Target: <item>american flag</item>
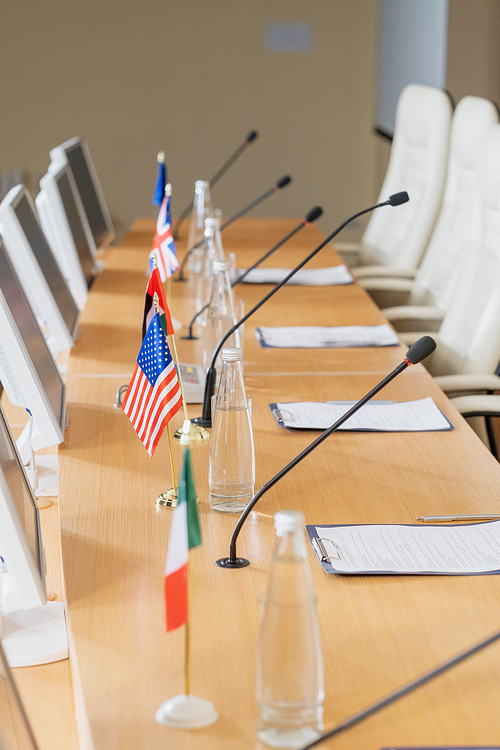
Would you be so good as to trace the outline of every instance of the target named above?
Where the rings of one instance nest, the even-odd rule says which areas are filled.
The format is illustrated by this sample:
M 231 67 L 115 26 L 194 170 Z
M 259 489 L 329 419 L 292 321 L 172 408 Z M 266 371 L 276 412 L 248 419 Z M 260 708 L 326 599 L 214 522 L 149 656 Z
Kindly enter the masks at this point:
M 135 370 L 123 401 L 122 408 L 127 415 L 149 454 L 152 457 L 165 427 L 182 405 L 182 396 L 177 374 L 161 323 L 158 312 L 151 321 L 139 353 Z
M 167 207 L 168 197 L 164 196 L 159 213 L 156 228 L 152 249 L 149 255 L 149 264 L 151 272 L 155 266 L 155 256 L 158 267 L 160 273 L 161 281 L 164 282 L 180 267 L 176 255 L 175 246 L 167 213 L 168 205 Z

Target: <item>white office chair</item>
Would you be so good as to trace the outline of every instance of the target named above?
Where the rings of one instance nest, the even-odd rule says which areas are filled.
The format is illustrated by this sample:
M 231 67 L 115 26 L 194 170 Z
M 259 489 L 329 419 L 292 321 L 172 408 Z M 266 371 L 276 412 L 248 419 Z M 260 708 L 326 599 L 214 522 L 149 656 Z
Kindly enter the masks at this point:
M 468 242 L 457 267 L 458 282 L 436 337 L 438 345 L 436 350 L 426 361 L 426 368 L 436 377 L 436 381 L 447 394 L 462 394 L 452 402 L 466 416 L 493 416 L 500 412 L 499 396 L 484 396 L 500 388 L 500 378 L 495 374 L 500 360 L 500 125 L 496 124 L 487 131 L 479 147 L 476 172 L 480 195 L 480 220 L 478 224 L 479 233 Z M 407 343 L 416 340 L 421 334 L 399 334 Z M 474 429 L 488 443 L 483 429 L 474 424 Z M 487 402 L 491 404 L 491 411 L 486 410 Z
M 433 229 L 442 199 L 446 173 L 452 105 L 448 95 L 440 89 L 411 83 L 404 88 L 398 101 L 395 130 L 389 163 L 379 200 L 386 200 L 389 195 L 404 190 L 408 192 L 411 201 L 393 211 L 377 211 L 372 214 L 366 229 L 360 246 L 337 244 L 336 248 L 350 267 L 368 263 L 412 270 L 417 267 Z M 354 275 L 369 273 L 371 269 L 363 268 L 354 269 Z
M 487 130 L 499 121 L 498 111 L 493 103 L 483 98 L 467 96 L 459 102 L 453 115 L 450 140 L 449 162 L 443 201 L 437 222 L 420 266 L 414 275 L 414 279 L 398 278 L 398 271 L 394 270 L 392 277 L 359 279 L 361 283 L 380 307 L 395 305 L 399 306 L 384 309 L 384 314 L 398 330 L 404 330 L 404 322 L 418 317 L 424 320 L 441 321 L 443 312 L 450 300 L 457 277 L 453 272 L 463 247 L 473 235 L 473 229 L 479 219 L 479 193 L 475 172 L 479 146 Z M 435 306 L 441 309 L 419 308 L 414 306 Z

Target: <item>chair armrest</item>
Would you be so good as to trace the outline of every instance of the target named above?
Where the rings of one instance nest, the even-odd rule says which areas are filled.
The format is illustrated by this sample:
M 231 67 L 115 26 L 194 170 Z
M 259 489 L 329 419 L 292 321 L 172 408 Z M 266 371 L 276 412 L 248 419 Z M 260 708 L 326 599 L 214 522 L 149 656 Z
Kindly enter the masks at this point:
M 390 266 L 378 265 L 361 265 L 351 272 L 355 278 L 359 279 L 367 277 L 382 277 L 386 278 L 390 277 L 413 280 L 417 272 L 413 269 L 398 269 Z
M 388 321 L 410 320 L 433 321 L 442 321 L 445 313 L 443 309 L 433 306 L 406 305 L 408 306 L 401 306 L 386 308 L 381 311 Z
M 334 248 L 349 267 L 358 265 L 361 261 L 362 245 L 359 243 L 349 243 L 334 243 Z
M 417 331 L 421 330 L 424 325 L 430 335 L 435 334 L 440 328 L 445 312 L 440 308 L 432 306 L 414 306 L 408 305 L 386 308 L 382 308 L 381 311 L 387 319 L 398 332 L 398 334 Z M 376 297 L 373 298 L 377 301 Z
M 413 280 L 409 279 L 384 277 L 366 277 L 358 280 L 361 285 L 368 291 L 396 292 L 407 293 L 411 292 L 413 284 Z
M 500 417 L 500 395 L 482 395 L 474 395 L 457 397 L 450 400 L 457 410 L 465 417 L 494 416 Z
M 500 391 L 500 376 L 489 374 L 456 374 L 447 376 L 440 376 L 433 378 L 445 393 L 458 392 L 493 391 Z
M 409 279 L 383 278 L 374 277 L 360 279 L 358 283 L 366 290 L 376 304 L 380 309 L 395 306 L 405 306 L 409 301 L 413 281 Z

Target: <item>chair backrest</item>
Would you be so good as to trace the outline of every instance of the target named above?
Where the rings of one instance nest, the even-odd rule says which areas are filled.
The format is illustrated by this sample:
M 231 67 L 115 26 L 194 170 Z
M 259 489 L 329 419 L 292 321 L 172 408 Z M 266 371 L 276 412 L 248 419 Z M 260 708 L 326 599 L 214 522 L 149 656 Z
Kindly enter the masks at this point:
M 476 163 L 476 174 L 480 198 L 480 219 L 477 233 L 469 240 L 458 264 L 457 272 L 459 279 L 438 333 L 438 346 L 429 363 L 429 369 L 433 375 L 461 373 L 494 373 L 500 359 L 500 124 L 492 126 L 486 133 L 481 142 Z
M 480 144 L 487 130 L 499 121 L 498 111 L 493 103 L 485 99 L 467 95 L 458 104 L 453 115 L 451 130 L 448 168 L 443 201 L 436 225 L 416 276 L 409 302 L 413 304 L 432 304 L 446 309 L 450 301 L 457 278 L 454 271 L 459 261 L 459 255 L 477 230 L 477 223 L 480 219 L 479 202 L 479 191 L 476 178 L 475 169 Z
M 417 267 L 431 235 L 441 203 L 444 187 L 447 165 L 452 106 L 449 96 L 443 90 L 418 84 L 410 84 L 404 88 L 398 100 L 395 129 L 389 164 L 378 201 L 385 200 L 392 194 L 406 189 L 411 201 L 394 209 L 373 212 L 363 237 L 363 262 L 381 264 L 403 269 L 412 269 Z

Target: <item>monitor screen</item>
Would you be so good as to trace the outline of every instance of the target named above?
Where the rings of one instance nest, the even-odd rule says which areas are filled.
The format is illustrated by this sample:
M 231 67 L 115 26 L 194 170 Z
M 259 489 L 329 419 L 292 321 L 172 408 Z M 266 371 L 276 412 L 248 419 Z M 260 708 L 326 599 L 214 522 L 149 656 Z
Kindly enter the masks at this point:
M 55 257 L 49 245 L 36 215 L 24 191 L 14 207 L 15 214 L 28 241 L 55 300 L 70 334 L 74 333 L 78 318 L 79 310 L 66 282 Z
M 19 332 L 52 408 L 56 418 L 63 431 L 65 423 L 64 386 L 60 373 L 37 323 L 36 319 L 22 288 L 5 249 L 3 242 L 0 242 L 0 288 L 18 328 Z
M 91 230 L 96 248 L 100 248 L 106 246 L 109 238 L 109 230 L 106 222 L 106 218 L 87 162 L 82 143 L 78 143 L 66 150 L 66 156 L 76 184 Z
M 57 183 L 64 209 L 77 251 L 84 276 L 88 286 L 90 286 L 95 276 L 95 267 L 92 253 L 78 209 L 74 194 L 73 193 L 69 177 L 66 171 L 61 171 L 57 177 Z
M 27 476 L 21 464 L 15 443 L 4 413 L 0 404 L 0 471 L 2 471 L 29 547 L 42 579 L 44 581 L 44 568 L 39 516 L 39 510 L 34 498 Z
M 26 714 L 3 649 L 0 642 L 0 750 L 37 750 L 38 747 L 34 737 Z

